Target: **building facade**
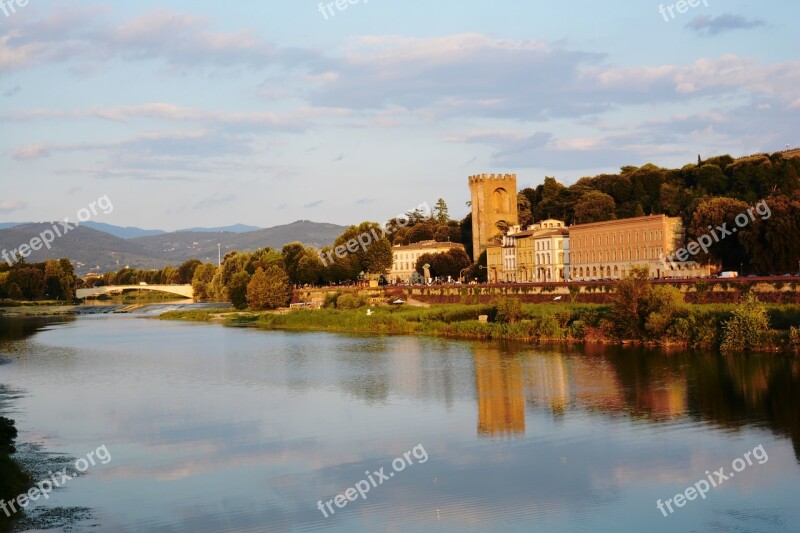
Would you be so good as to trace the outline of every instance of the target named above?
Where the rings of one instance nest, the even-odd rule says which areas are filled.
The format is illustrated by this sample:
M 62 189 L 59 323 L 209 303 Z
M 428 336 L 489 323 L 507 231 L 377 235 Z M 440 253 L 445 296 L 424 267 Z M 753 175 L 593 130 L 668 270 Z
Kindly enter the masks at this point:
M 501 256 L 488 263 L 491 272 L 494 266 L 495 272 L 494 278 L 498 282 L 531 282 L 564 281 L 569 280 L 569 233 L 563 220 L 547 219 L 522 230 L 518 227 L 512 227 L 510 232 L 502 238 L 502 243 L 497 252 L 491 246 L 487 249 Z
M 647 266 L 651 278 L 668 277 L 700 277 L 709 275 L 709 267 L 704 267 L 694 262 L 676 263 L 674 268 L 665 258 L 681 247 L 684 241 L 684 232 L 681 218 L 662 215 L 651 215 L 639 217 L 571 226 L 569 230 L 571 253 L 570 258 L 572 279 L 579 281 L 602 279 L 620 279 L 626 276 L 632 266 Z
M 471 196 L 473 241 L 473 261 L 477 262 L 480 255 L 496 238 L 502 235 L 501 227 L 510 227 L 518 224 L 516 174 L 483 174 L 469 177 L 469 183 Z
M 428 253 L 432 254 L 445 253 L 454 248 L 459 248 L 464 250 L 464 245 L 460 243 L 428 241 L 424 241 L 408 245 L 396 245 L 392 247 L 393 255 L 393 262 L 392 269 L 390 273 L 390 282 L 397 283 L 409 282 L 416 270 L 416 263 L 420 256 Z

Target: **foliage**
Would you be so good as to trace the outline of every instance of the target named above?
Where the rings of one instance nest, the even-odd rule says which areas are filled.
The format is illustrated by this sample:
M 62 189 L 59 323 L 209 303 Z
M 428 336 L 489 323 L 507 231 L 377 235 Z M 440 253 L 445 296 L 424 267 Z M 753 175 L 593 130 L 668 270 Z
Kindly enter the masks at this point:
M 246 302 L 251 308 L 259 310 L 264 309 L 275 309 L 287 306 L 291 300 L 292 292 L 288 275 L 279 266 L 270 266 L 266 271 L 259 267 L 246 286 Z M 242 308 L 237 302 L 233 302 L 235 307 Z
M 415 265 L 415 269 L 420 275 L 424 275 L 423 268 L 424 264 L 430 264 L 430 273 L 432 277 L 443 277 L 450 276 L 454 278 L 458 278 L 462 270 L 472 263 L 462 248 L 452 248 L 446 252 L 435 254 L 426 253 L 420 256 Z
M 365 297 L 350 293 L 340 295 L 336 298 L 335 307 L 338 309 L 355 309 L 363 307 L 366 305 L 367 301 Z
M 512 324 L 517 322 L 521 319 L 523 314 L 522 305 L 518 298 L 509 297 L 499 298 L 495 306 L 495 321 L 499 323 L 508 323 Z
M 195 269 L 192 281 L 192 286 L 195 300 L 204 300 L 209 298 L 209 286 L 215 275 L 218 268 L 212 264 L 202 264 Z
M 763 349 L 765 339 L 770 327 L 766 309 L 764 305 L 759 302 L 755 294 L 749 293 L 735 308 L 730 319 L 723 324 L 724 332 L 721 347 L 722 352 L 753 350 Z
M 248 300 L 247 295 L 248 287 L 251 277 L 246 271 L 241 271 L 234 274 L 228 287 L 227 288 L 230 301 L 236 309 L 245 309 L 248 304 Z

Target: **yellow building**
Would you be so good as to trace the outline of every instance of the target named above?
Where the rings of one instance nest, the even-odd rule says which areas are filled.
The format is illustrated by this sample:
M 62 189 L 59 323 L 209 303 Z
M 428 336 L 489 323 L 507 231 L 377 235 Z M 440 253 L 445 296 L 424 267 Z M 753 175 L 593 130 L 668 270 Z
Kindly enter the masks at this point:
M 652 278 L 672 276 L 683 277 L 707 276 L 709 269 L 693 262 L 676 264 L 677 268 L 673 269 L 670 263 L 661 259 L 668 256 L 683 245 L 684 233 L 681 218 L 662 215 L 647 216 L 570 226 L 569 233 L 571 251 L 570 258 L 570 268 L 572 279 L 577 281 L 597 279 L 619 279 L 625 276 L 634 265 L 646 265 Z
M 473 261 L 477 262 L 480 255 L 494 239 L 503 233 L 502 227 L 509 227 L 518 224 L 516 174 L 482 174 L 468 177 L 471 196 L 473 240 Z
M 428 241 L 424 241 L 408 245 L 396 245 L 392 247 L 393 255 L 393 262 L 392 269 L 390 273 L 390 281 L 397 283 L 406 282 L 410 281 L 415 271 L 416 264 L 419 257 L 425 254 L 432 254 L 445 253 L 454 248 L 459 248 L 464 250 L 464 245 L 459 243 Z
M 497 282 L 541 282 L 564 281 L 569 279 L 569 233 L 563 221 L 548 218 L 520 232 L 519 227 L 513 227 L 508 235 L 503 237 L 499 252 L 490 247 L 486 250 L 491 250 L 495 256 L 493 261 L 488 261 L 486 265 L 495 267 L 496 274 L 493 279 Z
M 486 247 L 487 257 L 487 279 L 488 283 L 497 283 L 500 281 L 506 281 L 506 274 L 503 265 L 503 249 L 502 245 L 496 244 L 491 244 Z

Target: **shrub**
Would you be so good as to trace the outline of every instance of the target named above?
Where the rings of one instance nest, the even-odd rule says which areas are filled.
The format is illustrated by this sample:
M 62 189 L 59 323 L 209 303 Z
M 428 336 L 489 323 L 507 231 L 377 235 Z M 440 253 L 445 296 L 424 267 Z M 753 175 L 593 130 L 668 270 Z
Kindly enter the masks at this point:
M 724 331 L 721 349 L 726 352 L 758 349 L 763 346 L 766 334 L 769 330 L 769 321 L 765 306 L 758 301 L 754 294 L 750 293 L 735 308 L 730 319 L 725 322 L 723 326 Z
M 569 336 L 576 339 L 583 339 L 585 336 L 586 324 L 581 320 L 575 320 L 569 327 Z
M 789 336 L 790 346 L 795 349 L 800 349 L 800 329 L 792 326 L 789 331 Z
M 343 294 L 337 297 L 335 305 L 337 309 L 356 309 L 365 306 L 367 302 L 366 297 L 348 293 L 349 294 Z
M 505 297 L 498 300 L 495 306 L 496 312 L 495 321 L 501 323 L 516 323 L 522 318 L 523 314 L 522 304 L 518 298 L 509 297 Z

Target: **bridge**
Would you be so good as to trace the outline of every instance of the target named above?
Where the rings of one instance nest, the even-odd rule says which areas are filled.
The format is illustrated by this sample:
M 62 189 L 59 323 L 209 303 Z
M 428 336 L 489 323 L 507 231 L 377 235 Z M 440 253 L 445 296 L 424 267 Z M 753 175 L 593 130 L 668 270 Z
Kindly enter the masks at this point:
M 132 285 L 110 286 L 103 286 L 91 288 L 77 289 L 76 294 L 76 298 L 81 299 L 102 295 L 104 294 L 121 293 L 128 290 L 142 290 L 162 292 L 181 296 L 185 298 L 193 298 L 193 287 L 189 284 L 184 285 Z

